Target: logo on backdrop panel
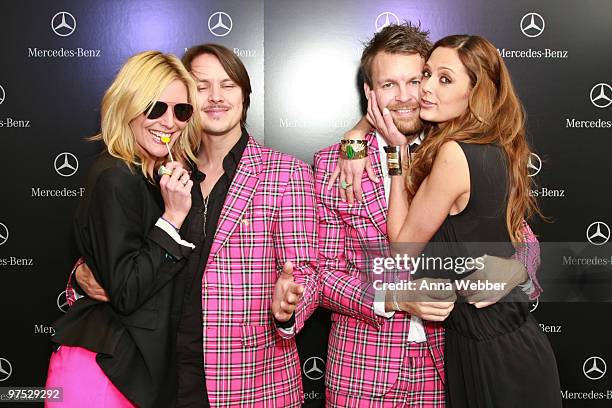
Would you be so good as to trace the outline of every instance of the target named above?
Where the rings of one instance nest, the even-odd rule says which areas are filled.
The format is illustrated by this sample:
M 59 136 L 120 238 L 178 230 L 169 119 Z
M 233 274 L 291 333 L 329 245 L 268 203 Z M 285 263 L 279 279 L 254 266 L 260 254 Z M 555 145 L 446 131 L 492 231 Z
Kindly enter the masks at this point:
M 0 84 L 0 105 L 4 102 L 6 94 L 4 89 Z
M 58 308 L 61 312 L 66 313 L 69 307 L 68 301 L 67 298 L 66 290 L 62 290 L 57 297 L 56 302 Z
M 95 48 L 86 48 L 82 47 L 68 48 L 63 46 L 59 48 L 50 48 L 40 47 L 33 43 L 33 46 L 28 46 L 25 51 L 28 58 L 100 58 L 103 50 Z M 54 33 L 61 37 L 67 37 L 71 35 L 76 31 L 77 25 L 76 17 L 67 11 L 62 11 L 55 14 L 51 19 L 51 28 Z
M 543 32 L 545 28 L 545 23 L 544 19 L 540 14 L 532 12 L 533 13 L 528 13 L 523 16 L 520 22 L 520 27 L 523 34 L 528 37 L 532 38 L 540 36 Z
M 530 312 L 534 312 L 537 308 L 539 305 L 539 298 L 529 304 L 530 310 Z
M 594 356 L 587 358 L 583 364 L 583 373 L 585 377 L 591 380 L 598 380 L 602 378 L 606 374 L 607 370 L 607 365 L 605 361 L 601 357 L 597 356 Z
M 76 29 L 76 19 L 71 13 L 64 11 L 57 13 L 52 17 L 51 24 L 52 29 L 55 34 L 62 37 L 67 37 L 74 33 Z
M 396 14 L 389 12 L 383 12 L 376 17 L 375 24 L 375 28 L 376 32 L 377 32 L 388 26 L 392 24 L 400 24 L 400 21 Z
M 224 12 L 219 11 L 214 13 L 209 17 L 208 22 L 208 27 L 210 32 L 214 35 L 218 37 L 222 37 L 228 35 L 231 31 L 233 26 L 233 22 L 230 15 Z
M 592 88 L 590 92 L 590 97 L 591 103 L 595 106 L 599 108 L 606 108 L 612 104 L 612 88 L 609 84 L 605 83 L 599 83 Z
M 318 380 L 324 377 L 325 363 L 323 359 L 319 357 L 314 356 L 309 358 L 305 361 L 303 365 L 303 369 L 304 375 L 308 378 L 312 380 Z
M 68 152 L 64 152 L 57 155 L 54 161 L 54 168 L 57 173 L 61 176 L 65 177 L 69 177 L 73 175 L 77 172 L 79 164 L 76 156 Z
M 0 357 L 0 382 L 7 380 L 11 375 L 12 373 L 12 366 L 10 362 L 7 359 Z
M 6 243 L 8 241 L 9 233 L 8 229 L 5 224 L 1 223 L 0 224 L 0 245 L 2 245 Z
M 536 154 L 535 153 L 531 153 L 527 164 L 529 177 L 533 177 L 538 174 L 541 170 L 542 166 L 542 162 L 540 157 Z
M 545 48 L 530 48 L 513 49 L 502 46 L 496 49 L 503 59 L 549 59 L 560 60 L 569 59 L 569 50 L 565 49 L 559 49 L 547 48 L 546 43 L 542 43 Z M 534 12 L 529 12 L 522 17 L 517 27 L 525 37 L 532 38 L 538 37 L 544 32 L 546 24 L 542 15 Z M 530 45 L 535 44 L 531 41 Z
M 586 234 L 587 239 L 591 244 L 599 246 L 604 244 L 608 242 L 611 235 L 611 231 L 609 226 L 605 222 L 597 221 L 590 224 L 587 229 Z
M 565 127 L 568 128 L 591 129 L 608 129 L 612 128 L 612 120 L 608 120 L 610 115 L 602 115 L 598 117 L 575 118 L 565 118 Z M 607 83 L 598 83 L 590 89 L 589 95 L 589 99 L 593 106 L 597 108 L 606 108 L 612 105 L 612 86 Z

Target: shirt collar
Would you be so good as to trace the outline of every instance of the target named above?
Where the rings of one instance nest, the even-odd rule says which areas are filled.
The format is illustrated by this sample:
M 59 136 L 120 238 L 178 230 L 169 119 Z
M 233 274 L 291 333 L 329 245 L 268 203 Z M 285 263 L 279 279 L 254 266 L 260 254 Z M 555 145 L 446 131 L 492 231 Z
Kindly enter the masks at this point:
M 384 146 L 388 146 L 388 144 L 381 134 L 376 130 L 375 132 L 379 148 L 379 150 L 383 150 Z M 425 134 L 423 130 L 422 132 L 420 132 L 418 136 L 413 139 L 410 144 L 416 143 L 416 144 L 420 145 L 423 141 L 425 137 Z
M 242 135 L 226 156 L 223 161 L 223 167 L 226 174 L 231 178 L 233 178 L 248 142 L 248 134 L 244 130 Z
M 223 168 L 225 173 L 232 179 L 237 169 L 238 165 L 247 146 L 249 137 L 247 132 L 243 131 L 240 138 L 230 150 L 223 160 Z M 202 182 L 205 178 L 205 174 L 198 170 L 197 165 L 191 161 L 190 165 L 196 182 Z

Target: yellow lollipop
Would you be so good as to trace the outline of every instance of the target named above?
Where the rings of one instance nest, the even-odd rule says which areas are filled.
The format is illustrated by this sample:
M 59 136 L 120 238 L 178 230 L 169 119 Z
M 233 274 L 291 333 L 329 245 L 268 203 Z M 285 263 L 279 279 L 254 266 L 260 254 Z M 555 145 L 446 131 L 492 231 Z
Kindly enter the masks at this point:
M 171 140 L 170 135 L 165 135 L 160 138 L 163 143 L 165 143 L 170 157 L 171 161 L 174 161 L 173 157 L 168 144 L 170 141 Z

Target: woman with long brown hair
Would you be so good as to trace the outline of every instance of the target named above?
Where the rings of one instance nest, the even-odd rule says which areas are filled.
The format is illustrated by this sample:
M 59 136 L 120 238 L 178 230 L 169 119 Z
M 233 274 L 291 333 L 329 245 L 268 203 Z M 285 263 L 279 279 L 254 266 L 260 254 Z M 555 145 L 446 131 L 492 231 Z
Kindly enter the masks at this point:
M 440 246 L 452 250 L 453 256 L 484 253 L 509 258 L 522 240 L 521 228 L 524 219 L 540 212 L 534 199 L 529 195 L 530 185 L 527 168 L 530 151 L 525 137 L 523 108 L 512 85 L 508 70 L 493 44 L 480 36 L 454 35 L 439 40 L 430 51 L 420 84 L 420 118 L 429 123 L 424 140 L 417 153 L 410 154 L 405 146 L 397 148 L 404 162 L 404 174 L 392 176 L 387 227 L 390 242 L 398 249 L 409 242 L 414 256 L 423 248 L 428 255 L 441 255 Z M 529 311 L 526 297 L 516 288 L 498 302 L 479 303 L 458 301 L 444 324 L 446 329 L 445 352 L 447 402 L 450 407 L 561 407 L 561 398 L 556 360 L 548 340 Z M 434 271 L 434 276 L 455 281 L 466 276 L 444 271 Z M 396 129 L 386 108 L 381 115 L 387 128 Z M 433 276 L 426 272 L 422 276 Z
M 435 43 L 425 65 L 421 85 L 421 118 L 433 124 L 423 144 L 407 171 L 406 177 L 393 177 L 388 220 L 388 234 L 391 242 L 455 242 L 478 243 L 489 255 L 510 256 L 515 250 L 512 244 L 521 242 L 521 227 L 523 220 L 534 214 L 540 214 L 535 200 L 529 195 L 530 183 L 527 172 L 527 164 L 530 151 L 525 138 L 523 108 L 513 88 L 508 70 L 495 48 L 488 40 L 478 36 L 454 35 L 442 39 Z M 479 308 L 466 302 L 458 302 L 445 322 L 446 334 L 445 356 L 447 379 L 447 399 L 452 407 L 548 407 L 561 406 L 560 389 L 555 358 L 548 340 L 529 311 L 527 302 L 511 301 L 521 295 L 518 291 L 487 307 Z

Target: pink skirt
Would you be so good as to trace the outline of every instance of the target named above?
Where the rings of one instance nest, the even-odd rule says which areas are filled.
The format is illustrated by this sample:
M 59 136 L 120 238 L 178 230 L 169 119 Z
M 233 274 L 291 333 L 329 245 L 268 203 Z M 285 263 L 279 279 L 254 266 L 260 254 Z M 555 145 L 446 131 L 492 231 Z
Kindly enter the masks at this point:
M 44 407 L 79 407 L 96 408 L 100 407 L 117 408 L 132 408 L 136 406 L 127 399 L 111 382 L 96 362 L 96 353 L 80 347 L 62 346 L 58 350 L 52 353 L 50 360 L 46 384 L 46 388 L 58 387 L 63 389 L 63 402 L 46 402 Z

